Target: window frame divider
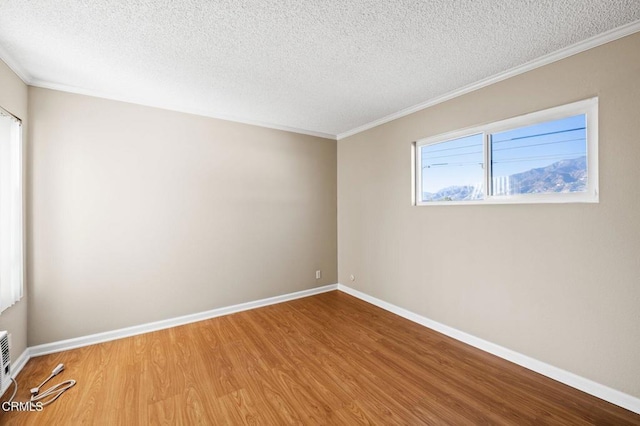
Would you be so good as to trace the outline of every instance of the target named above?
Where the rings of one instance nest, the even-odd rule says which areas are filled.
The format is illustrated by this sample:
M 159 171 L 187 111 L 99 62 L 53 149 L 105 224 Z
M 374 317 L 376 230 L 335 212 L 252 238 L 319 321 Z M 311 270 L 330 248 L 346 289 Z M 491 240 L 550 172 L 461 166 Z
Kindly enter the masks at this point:
M 412 205 L 419 206 L 501 204 L 579 203 L 599 203 L 598 142 L 599 135 L 598 122 L 598 110 L 599 100 L 597 96 L 586 99 L 480 125 L 452 131 L 416 140 L 412 144 Z M 579 192 L 558 193 L 550 192 L 539 194 L 519 194 L 503 196 L 493 195 L 492 182 L 492 172 L 491 134 L 511 130 L 518 128 L 569 117 L 573 115 L 585 115 L 586 132 L 587 180 L 587 191 Z M 469 136 L 479 134 L 483 134 L 484 184 L 484 198 L 479 200 L 449 201 L 422 201 L 422 165 L 420 147 L 430 145 Z

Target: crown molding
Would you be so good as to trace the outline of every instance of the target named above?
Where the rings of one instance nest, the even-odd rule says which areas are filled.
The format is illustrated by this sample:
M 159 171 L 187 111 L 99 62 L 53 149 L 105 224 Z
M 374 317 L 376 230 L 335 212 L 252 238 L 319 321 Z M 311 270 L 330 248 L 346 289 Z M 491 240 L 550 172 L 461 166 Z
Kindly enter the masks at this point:
M 300 134 L 333 140 L 336 140 L 336 135 L 327 133 L 304 129 L 294 127 L 235 117 L 203 110 L 186 108 L 168 103 L 160 102 L 149 102 L 143 99 L 132 97 L 113 96 L 108 94 L 93 90 L 80 88 L 57 83 L 53 83 L 37 79 L 33 79 L 29 84 L 30 86 L 99 98 L 161 109 L 190 114 L 249 125 Z
M 332 134 L 288 126 L 254 120 L 250 120 L 201 110 L 182 108 L 175 105 L 160 103 L 151 103 L 141 99 L 113 96 L 93 90 L 80 88 L 72 86 L 50 82 L 34 78 L 22 67 L 15 61 L 11 57 L 4 48 L 0 44 L 0 60 L 4 62 L 24 83 L 30 86 L 94 97 L 156 108 L 201 116 L 244 124 L 305 135 L 327 139 L 336 140 L 336 135 Z
M 335 140 L 340 140 L 414 113 L 493 84 L 566 58 L 640 31 L 640 20 L 608 31 L 546 55 L 487 78 L 391 114 L 336 135 L 328 133 L 287 126 L 254 120 L 250 120 L 207 111 L 184 108 L 174 105 L 162 103 L 151 103 L 140 99 L 117 97 L 91 90 L 34 79 L 24 68 L 14 61 L 4 48 L 0 44 L 0 59 L 26 84 L 32 86 L 107 99 L 191 114 L 244 124 Z
M 32 78 L 28 72 L 21 66 L 15 61 L 14 61 L 2 45 L 0 45 L 0 61 L 4 62 L 8 66 L 25 84 L 30 85 L 32 81 Z
M 640 20 L 639 20 L 608 31 L 569 46 L 500 73 L 426 101 L 399 111 L 355 128 L 338 134 L 335 139 L 340 140 L 425 109 L 490 85 L 558 61 L 640 31 Z

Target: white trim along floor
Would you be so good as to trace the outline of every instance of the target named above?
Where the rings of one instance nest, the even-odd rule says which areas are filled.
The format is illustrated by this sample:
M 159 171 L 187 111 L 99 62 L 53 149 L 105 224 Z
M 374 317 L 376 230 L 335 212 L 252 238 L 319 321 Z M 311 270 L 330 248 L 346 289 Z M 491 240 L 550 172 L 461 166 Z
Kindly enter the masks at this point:
M 179 317 L 76 338 L 29 347 L 20 355 L 13 365 L 11 375 L 15 378 L 31 357 L 39 356 L 95 344 L 163 329 L 284 302 L 331 291 L 338 290 L 443 334 L 531 370 L 599 398 L 634 412 L 640 414 L 640 399 L 540 361 L 458 330 L 407 310 L 341 284 L 333 284 L 315 288 L 211 310 Z

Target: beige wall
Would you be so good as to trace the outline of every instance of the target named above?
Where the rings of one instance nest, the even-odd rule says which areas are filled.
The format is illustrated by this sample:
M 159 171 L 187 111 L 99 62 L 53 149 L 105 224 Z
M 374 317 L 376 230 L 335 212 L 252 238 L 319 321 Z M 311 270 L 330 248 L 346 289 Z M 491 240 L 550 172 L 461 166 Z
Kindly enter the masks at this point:
M 29 346 L 160 320 L 320 286 L 337 282 L 336 141 L 45 89 L 29 88 L 32 160 L 31 225 L 29 335 Z M 322 279 L 315 280 L 316 269 L 322 269 Z
M 29 346 L 159 320 L 332 283 L 338 281 L 435 320 L 640 398 L 640 219 L 640 166 L 640 34 L 636 34 L 342 140 L 338 144 L 338 233 L 336 229 L 336 143 L 329 140 L 49 90 L 30 88 L 27 194 Z M 596 96 L 600 97 L 600 204 L 411 207 L 409 149 L 412 140 Z M 0 62 L 0 105 L 27 119 L 27 87 Z M 27 346 L 27 298 L 0 315 L 0 329 L 8 329 L 13 335 L 12 359 L 21 354 Z M 313 279 L 316 268 L 324 271 L 322 280 Z
M 635 34 L 380 126 L 338 142 L 338 224 L 339 282 L 450 326 L 640 398 L 640 34 Z M 599 95 L 600 204 L 441 206 L 414 207 L 410 206 L 410 143 L 417 139 L 588 98 Z M 349 274 L 355 274 L 356 280 L 350 283 Z
M 28 112 L 27 104 L 28 94 L 27 86 L 20 79 L 4 62 L 0 61 L 0 106 L 15 115 L 23 121 L 23 133 L 24 141 L 27 141 L 28 135 L 26 130 L 28 126 L 27 116 Z M 11 342 L 12 344 L 10 356 L 14 363 L 27 347 L 27 289 L 25 284 L 24 296 L 22 300 L 17 303 L 0 314 L 0 330 L 7 330 L 11 335 Z M 26 158 L 29 154 L 28 149 L 25 145 L 24 154 Z M 25 249 L 29 250 L 29 242 L 27 241 Z M 25 214 L 28 218 L 28 205 Z M 25 186 L 28 188 L 28 181 Z M 29 161 L 25 159 L 25 164 Z

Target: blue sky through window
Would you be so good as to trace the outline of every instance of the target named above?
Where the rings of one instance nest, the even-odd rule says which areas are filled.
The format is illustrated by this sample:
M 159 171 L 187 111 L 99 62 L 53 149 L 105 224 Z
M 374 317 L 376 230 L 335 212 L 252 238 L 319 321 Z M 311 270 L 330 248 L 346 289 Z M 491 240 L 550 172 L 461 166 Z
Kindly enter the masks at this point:
M 586 157 L 587 150 L 586 137 L 586 116 L 583 114 L 491 134 L 492 164 L 492 177 L 512 180 L 509 176 L 539 168 L 543 168 L 560 161 Z M 439 194 L 435 199 L 448 198 L 446 188 L 467 187 L 471 189 L 462 192 L 458 191 L 453 199 L 473 199 L 482 198 L 484 193 L 484 170 L 483 135 L 480 133 L 438 143 L 421 146 L 419 153 L 422 165 L 421 178 L 423 201 L 429 201 L 429 194 Z M 543 189 L 553 191 L 565 191 L 558 185 L 556 189 Z M 531 189 L 526 191 L 535 192 L 539 189 Z
M 573 159 L 586 156 L 586 115 L 579 115 L 498 133 L 494 133 L 491 137 L 493 176 L 507 176 L 537 168 L 544 167 L 562 160 Z
M 483 177 L 483 134 L 477 134 L 421 147 L 422 175 L 422 192 L 435 193 L 442 189 L 452 186 L 482 185 Z

